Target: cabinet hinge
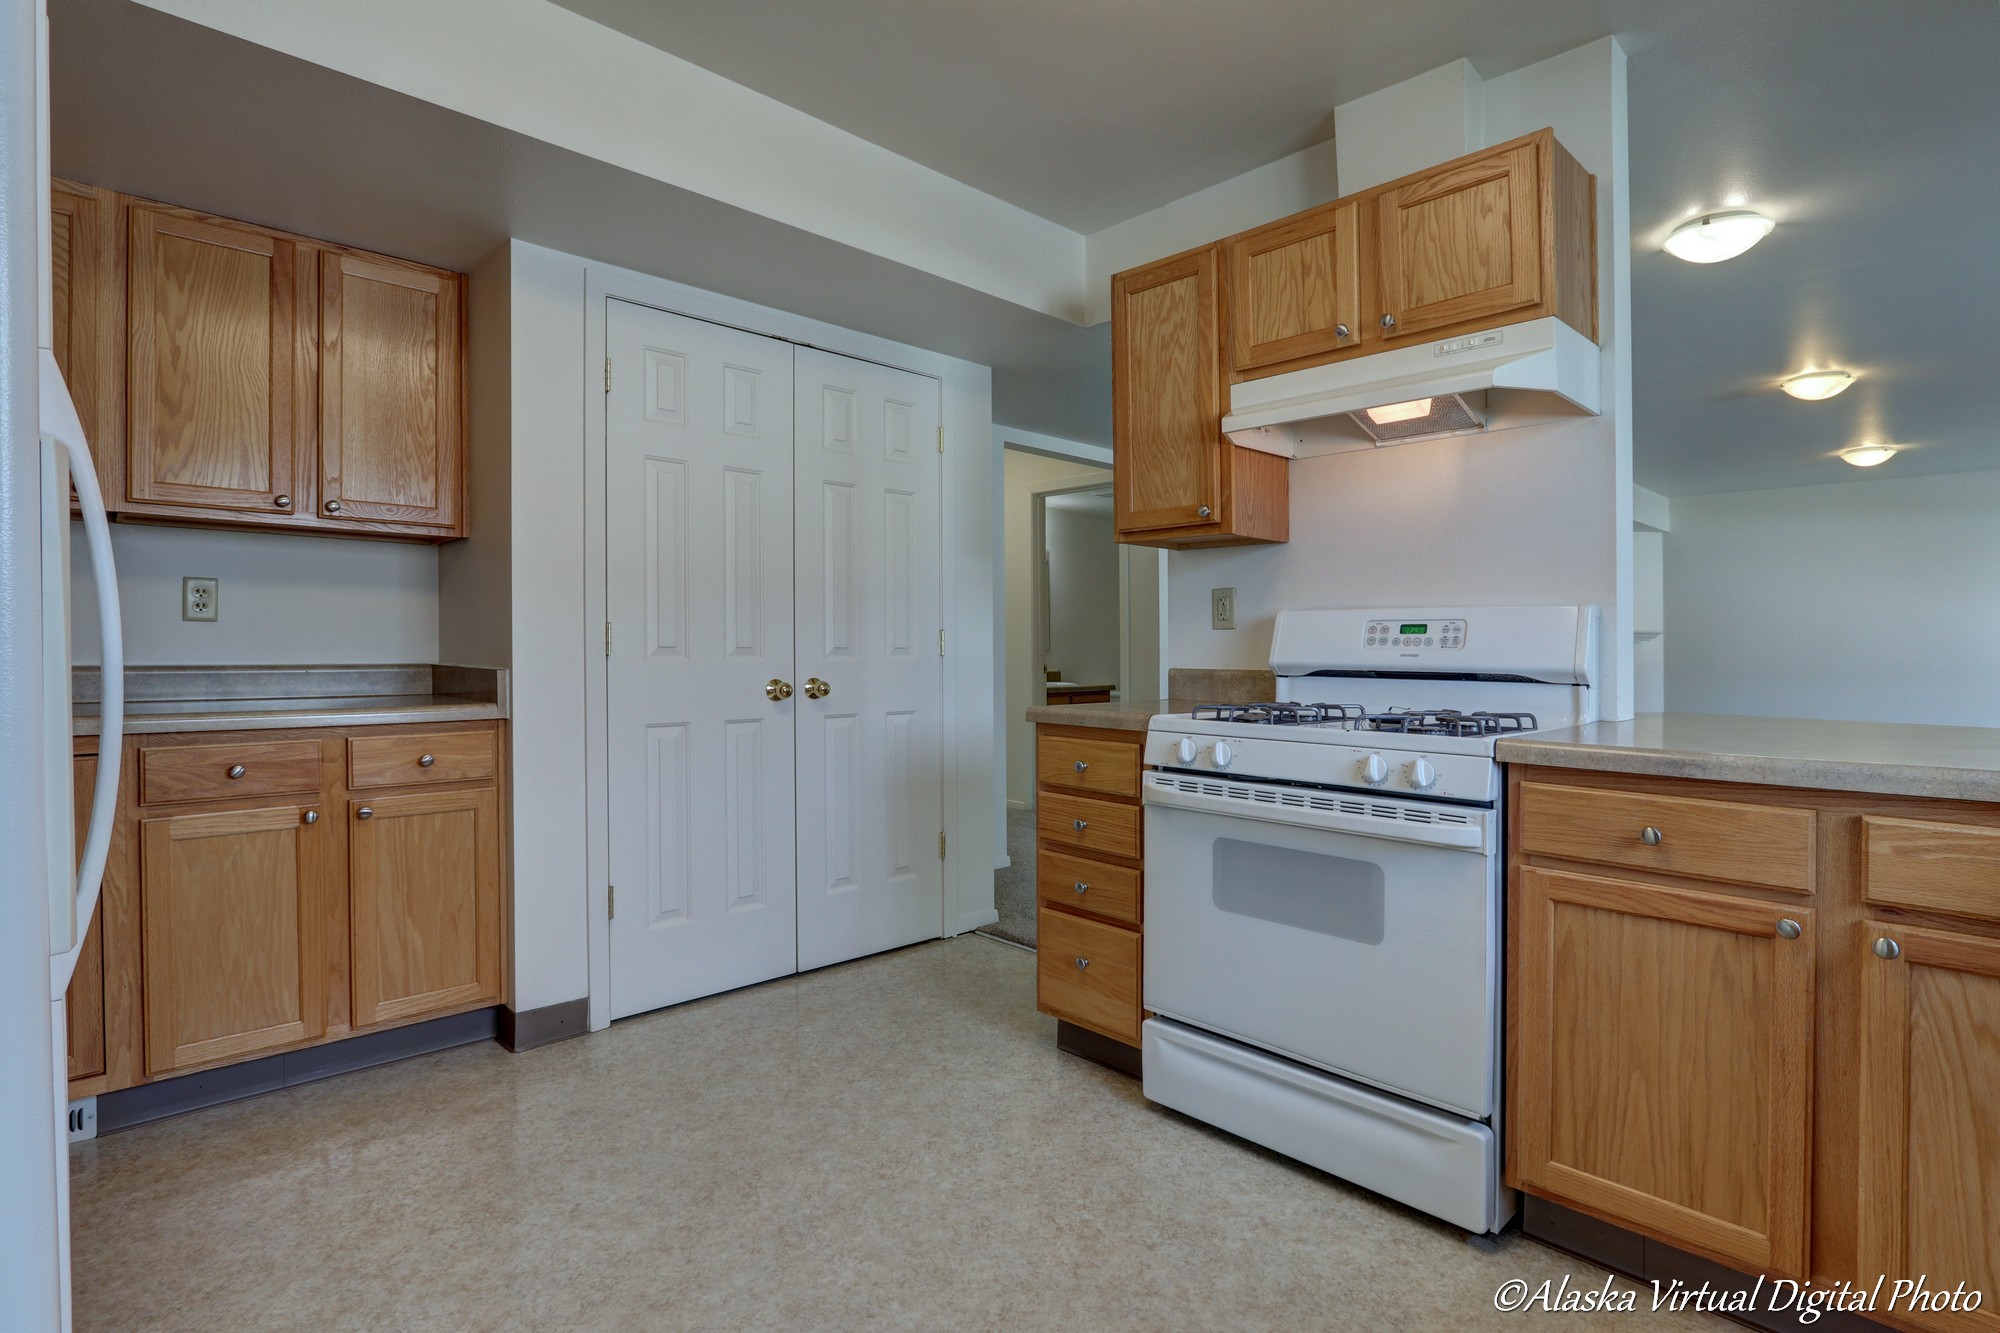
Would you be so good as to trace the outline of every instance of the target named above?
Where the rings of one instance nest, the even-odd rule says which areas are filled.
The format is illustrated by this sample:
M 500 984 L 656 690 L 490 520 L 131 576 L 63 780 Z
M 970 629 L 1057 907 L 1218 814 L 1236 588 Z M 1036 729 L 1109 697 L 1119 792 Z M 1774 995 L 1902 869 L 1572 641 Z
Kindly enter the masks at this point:
M 605 623 L 604 652 L 607 658 L 612 655 L 612 622 L 608 619 Z
M 604 364 L 604 388 L 607 393 L 612 389 L 612 360 L 610 356 L 606 356 Z
M 939 837 L 939 856 L 942 861 L 947 858 L 947 836 L 945 832 L 941 831 Z
M 615 885 L 607 885 L 607 919 L 615 919 Z
M 939 652 L 941 656 L 945 655 L 946 650 L 945 643 L 945 631 L 941 628 L 939 632 Z
M 937 430 L 937 450 L 941 455 L 944 451 L 944 432 L 941 425 Z

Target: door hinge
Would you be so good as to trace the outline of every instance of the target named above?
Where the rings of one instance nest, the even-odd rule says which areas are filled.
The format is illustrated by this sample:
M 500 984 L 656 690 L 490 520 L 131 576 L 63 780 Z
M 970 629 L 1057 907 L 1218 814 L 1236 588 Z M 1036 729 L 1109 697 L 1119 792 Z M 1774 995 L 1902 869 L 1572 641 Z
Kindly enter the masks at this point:
M 608 619 L 605 623 L 604 652 L 607 658 L 612 655 L 612 622 Z
M 615 885 L 607 885 L 607 919 L 615 919 Z
M 604 364 L 604 388 L 607 393 L 612 389 L 612 360 L 610 356 L 606 356 Z
M 947 858 L 947 834 L 941 830 L 939 837 L 939 856 L 942 861 Z
M 944 451 L 944 432 L 941 425 L 937 430 L 937 450 L 941 455 Z
M 945 655 L 946 650 L 945 643 L 945 631 L 940 628 L 939 635 L 939 652 L 941 656 Z

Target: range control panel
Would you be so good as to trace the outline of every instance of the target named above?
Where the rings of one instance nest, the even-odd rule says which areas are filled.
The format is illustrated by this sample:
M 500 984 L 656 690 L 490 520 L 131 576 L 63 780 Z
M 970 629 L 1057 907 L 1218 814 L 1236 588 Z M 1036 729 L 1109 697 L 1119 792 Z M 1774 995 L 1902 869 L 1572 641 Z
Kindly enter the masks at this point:
M 1418 617 L 1407 619 L 1371 620 L 1366 626 L 1365 647 L 1372 649 L 1463 649 L 1465 642 L 1467 621 L 1463 619 L 1427 619 Z

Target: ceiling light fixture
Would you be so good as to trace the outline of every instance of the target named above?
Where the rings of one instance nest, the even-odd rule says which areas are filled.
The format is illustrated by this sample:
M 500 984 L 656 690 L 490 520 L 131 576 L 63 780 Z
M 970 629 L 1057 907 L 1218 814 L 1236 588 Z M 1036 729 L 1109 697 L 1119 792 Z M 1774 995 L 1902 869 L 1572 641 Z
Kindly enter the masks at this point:
M 1857 447 L 1844 451 L 1838 455 L 1842 460 L 1856 467 L 1871 468 L 1884 463 L 1898 452 L 1896 446 L 1877 444 Z
M 1783 392 L 1797 399 L 1808 401 L 1820 401 L 1836 396 L 1845 390 L 1854 382 L 1855 376 L 1850 372 L 1842 370 L 1822 370 L 1798 374 L 1781 381 Z
M 1750 210 L 1732 210 L 1702 215 L 1677 226 L 1666 239 L 1663 247 L 1671 254 L 1691 263 L 1715 263 L 1738 256 L 1756 244 L 1773 230 L 1775 223 L 1771 218 Z
M 1429 415 L 1432 410 L 1432 399 L 1424 398 L 1366 409 L 1366 414 L 1370 420 L 1379 425 L 1383 425 L 1412 420 Z

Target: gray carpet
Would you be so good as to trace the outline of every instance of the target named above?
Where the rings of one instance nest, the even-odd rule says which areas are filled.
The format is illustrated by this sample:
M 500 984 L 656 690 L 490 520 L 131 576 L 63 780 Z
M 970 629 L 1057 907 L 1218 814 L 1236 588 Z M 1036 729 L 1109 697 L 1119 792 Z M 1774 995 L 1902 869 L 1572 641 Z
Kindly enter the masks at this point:
M 1007 821 L 1007 853 L 1012 864 L 995 872 L 995 905 L 1000 917 L 996 923 L 982 928 L 977 932 L 1033 949 L 1036 944 L 1036 894 L 1034 814 L 1032 810 L 1009 810 Z

